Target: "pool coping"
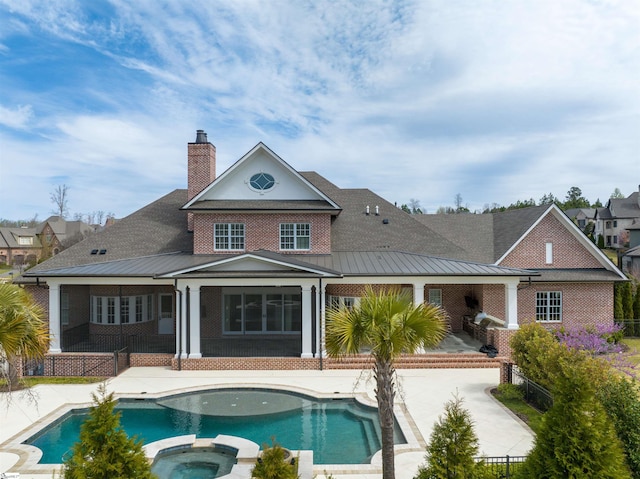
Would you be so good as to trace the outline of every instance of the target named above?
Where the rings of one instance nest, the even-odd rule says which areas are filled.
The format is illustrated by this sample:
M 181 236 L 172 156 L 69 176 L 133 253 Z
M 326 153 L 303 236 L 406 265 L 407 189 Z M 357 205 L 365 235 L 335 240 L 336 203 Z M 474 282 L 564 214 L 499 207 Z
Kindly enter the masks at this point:
M 73 409 L 87 409 L 93 406 L 93 402 L 82 402 L 78 403 L 65 403 L 38 420 L 0 445 L 3 452 L 15 454 L 20 458 L 11 469 L 26 474 L 59 474 L 63 464 L 38 464 L 43 452 L 37 447 L 22 443 L 42 431 L 45 427 L 59 420 Z M 152 393 L 114 393 L 114 399 L 160 399 L 197 392 L 237 389 L 255 389 L 271 391 L 283 391 L 323 400 L 332 399 L 352 399 L 367 407 L 377 408 L 377 401 L 363 392 L 340 393 L 342 392 L 325 393 L 297 386 L 279 384 L 249 383 L 237 383 L 232 385 L 226 384 L 218 386 L 213 385 L 184 387 Z M 399 427 L 407 442 L 403 444 L 395 444 L 394 455 L 410 452 L 424 452 L 426 443 L 403 401 L 396 401 L 394 405 L 394 414 Z M 312 464 L 312 470 L 309 479 L 318 475 L 355 474 L 381 474 L 382 457 L 380 449 L 371 458 L 370 463 L 354 464 Z M 312 463 L 313 451 L 291 450 L 296 454 L 307 457 L 310 453 Z M 246 476 L 228 476 L 224 477 L 244 477 Z M 246 477 L 251 477 L 248 471 Z

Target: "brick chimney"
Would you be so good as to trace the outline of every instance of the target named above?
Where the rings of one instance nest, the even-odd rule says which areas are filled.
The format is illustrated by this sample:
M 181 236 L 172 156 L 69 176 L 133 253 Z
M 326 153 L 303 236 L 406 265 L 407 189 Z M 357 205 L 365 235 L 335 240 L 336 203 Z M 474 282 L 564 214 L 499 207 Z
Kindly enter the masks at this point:
M 193 143 L 188 143 L 188 194 L 187 201 L 191 200 L 195 196 L 211 183 L 212 183 L 216 176 L 215 165 L 216 167 L 216 149 L 214 145 L 208 142 L 206 133 L 202 130 L 197 130 L 196 141 Z M 188 213 L 188 227 L 189 231 L 193 231 L 193 213 Z
M 188 143 L 188 196 L 187 200 L 191 200 L 195 196 L 213 181 L 216 175 L 215 169 L 216 157 L 216 149 L 214 145 L 208 142 L 206 133 L 202 130 L 197 130 L 197 134 L 195 143 Z

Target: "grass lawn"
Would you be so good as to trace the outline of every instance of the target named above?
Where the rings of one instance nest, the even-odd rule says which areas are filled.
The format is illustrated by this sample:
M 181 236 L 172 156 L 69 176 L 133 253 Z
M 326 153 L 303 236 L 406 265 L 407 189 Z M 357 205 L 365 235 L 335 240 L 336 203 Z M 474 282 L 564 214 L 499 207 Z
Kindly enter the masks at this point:
M 520 418 L 522 420 L 537 434 L 540 428 L 542 421 L 543 413 L 534 408 L 522 399 L 511 394 L 506 394 L 502 393 L 495 388 L 492 392 L 493 396 Z
M 23 377 L 19 387 L 13 389 L 22 389 L 25 387 L 31 387 L 40 384 L 88 384 L 102 382 L 107 378 L 99 377 L 55 377 L 35 376 Z M 0 379 L 0 392 L 6 388 L 7 383 L 5 379 Z
M 628 361 L 636 366 L 640 365 L 640 338 L 623 338 L 622 343 L 628 347 L 628 355 L 626 358 Z M 638 377 L 638 371 L 636 371 L 636 377 Z

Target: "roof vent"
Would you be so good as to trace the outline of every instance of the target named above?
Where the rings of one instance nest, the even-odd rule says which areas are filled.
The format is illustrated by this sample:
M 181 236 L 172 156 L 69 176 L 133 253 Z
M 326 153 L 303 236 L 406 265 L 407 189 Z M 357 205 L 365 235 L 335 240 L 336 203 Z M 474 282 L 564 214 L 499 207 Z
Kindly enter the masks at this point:
M 382 220 L 382 223 L 386 225 L 387 224 L 389 224 L 389 220 L 386 218 Z
M 208 143 L 207 135 L 204 130 L 197 130 L 197 134 L 195 143 Z
M 105 249 L 100 249 L 99 254 L 102 255 L 106 254 L 107 250 Z
M 98 253 L 98 249 L 92 249 L 90 254 L 93 255 L 99 254 Z

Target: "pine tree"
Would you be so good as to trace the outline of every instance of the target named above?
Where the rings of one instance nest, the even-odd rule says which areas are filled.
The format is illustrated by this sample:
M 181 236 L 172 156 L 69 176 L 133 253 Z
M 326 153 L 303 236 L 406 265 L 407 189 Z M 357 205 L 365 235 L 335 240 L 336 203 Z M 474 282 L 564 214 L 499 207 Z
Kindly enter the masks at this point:
M 634 300 L 634 319 L 639 320 L 640 320 L 640 283 L 636 283 L 636 288 Z
M 614 319 L 625 319 L 624 315 L 623 296 L 622 285 L 618 283 L 614 287 Z
M 580 351 L 568 350 L 568 355 L 556 362 L 557 371 L 552 390 L 554 401 L 552 408 L 545 414 L 542 425 L 536 437 L 534 446 L 517 477 L 547 479 L 563 478 L 572 479 L 624 479 L 632 478 L 626 464 L 622 445 L 611 422 L 602 404 L 596 396 L 596 390 L 606 376 L 606 370 L 601 363 Z
M 622 286 L 622 302 L 624 314 L 624 319 L 632 319 L 634 315 L 633 308 L 633 291 L 631 281 L 626 281 Z
M 420 468 L 415 479 L 470 479 L 479 477 L 483 467 L 481 463 L 476 463 L 474 458 L 478 453 L 478 439 L 475 433 L 472 419 L 469 412 L 462 407 L 463 400 L 454 394 L 454 399 L 445 404 L 445 412 L 434 426 L 430 441 L 426 449 L 426 465 Z
M 68 479 L 151 479 L 156 477 L 151 472 L 151 467 L 142 449 L 142 443 L 133 438 L 128 437 L 120 424 L 120 413 L 113 412 L 116 402 L 113 397 L 113 393 L 107 394 L 105 385 L 101 385 L 98 389 L 98 395 L 92 394 L 94 405 L 91 409 L 87 418 L 81 427 L 79 441 L 74 444 L 71 457 L 64 459 L 63 470 L 63 478 Z

